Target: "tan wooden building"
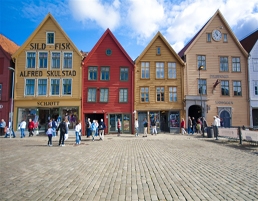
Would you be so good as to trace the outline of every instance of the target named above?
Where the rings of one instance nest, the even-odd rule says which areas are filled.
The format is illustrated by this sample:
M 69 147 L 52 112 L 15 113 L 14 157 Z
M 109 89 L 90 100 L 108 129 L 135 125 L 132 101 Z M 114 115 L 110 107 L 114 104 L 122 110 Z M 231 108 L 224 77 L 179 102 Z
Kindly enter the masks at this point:
M 219 10 L 211 17 L 211 18 L 193 38 L 179 53 L 179 56 L 186 62 L 186 67 L 184 72 L 185 100 L 186 117 L 190 116 L 196 119 L 203 115 L 206 119 L 209 126 L 213 121 L 213 116 L 218 115 L 222 121 L 222 126 L 226 127 L 248 125 L 249 120 L 248 93 L 248 73 L 247 62 L 248 54 L 241 45 L 228 24 Z
M 184 62 L 173 49 L 159 31 L 141 54 L 135 61 L 135 109 L 134 113 L 136 118 L 138 118 L 139 126 L 139 132 L 143 132 L 143 122 L 146 117 L 150 125 L 155 117 L 156 121 L 158 132 L 180 132 L 180 119 L 184 116 L 183 93 L 184 95 L 183 81 L 184 77 L 183 76 Z
M 73 128 L 75 121 L 81 117 L 81 65 L 82 57 L 80 52 L 75 46 L 51 14 L 48 14 L 42 22 L 25 42 L 12 56 L 16 66 L 15 71 L 14 116 L 14 129 L 17 129 L 18 125 L 23 119 L 27 121 L 30 117 L 35 123 L 39 125 L 39 128 L 44 129 L 49 119 L 54 118 L 59 122 L 64 115 L 70 121 L 69 128 Z

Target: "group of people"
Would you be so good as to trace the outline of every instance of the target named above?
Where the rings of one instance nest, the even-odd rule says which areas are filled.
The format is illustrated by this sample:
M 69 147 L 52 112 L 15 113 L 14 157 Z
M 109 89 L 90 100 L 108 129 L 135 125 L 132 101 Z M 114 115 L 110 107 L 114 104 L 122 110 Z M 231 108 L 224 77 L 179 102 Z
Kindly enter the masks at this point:
M 158 134 L 157 129 L 157 125 L 156 127 L 157 121 L 155 116 L 151 121 L 151 128 L 152 130 L 151 135 L 155 135 L 153 134 L 157 135 Z M 147 137 L 148 129 L 148 122 L 146 118 L 145 118 L 142 123 L 143 123 L 144 131 L 142 138 L 143 137 Z M 139 135 L 139 123 L 137 117 L 135 120 L 135 136 L 138 137 Z
M 86 124 L 87 128 L 87 138 L 91 136 L 92 136 L 92 141 L 95 141 L 95 137 L 99 135 L 99 140 L 104 140 L 104 131 L 106 127 L 105 123 L 104 122 L 102 118 L 100 122 L 97 121 L 99 120 L 93 120 L 91 123 L 90 118 L 88 118 L 88 120 Z M 118 131 L 119 135 L 120 135 L 120 130 Z M 118 128 L 121 128 L 121 122 L 120 123 L 120 127 Z M 120 119 L 118 120 L 120 121 Z
M 192 119 L 189 115 L 188 120 L 188 128 L 186 133 L 185 127 L 186 129 L 186 123 L 184 119 L 185 118 L 182 118 L 180 126 L 181 128 L 181 134 L 183 135 L 187 133 L 189 134 L 195 134 L 195 133 L 199 134 L 203 134 L 205 130 L 206 127 L 208 126 L 207 123 L 206 119 L 203 117 L 198 118 L 197 120 L 197 122 L 193 116 Z

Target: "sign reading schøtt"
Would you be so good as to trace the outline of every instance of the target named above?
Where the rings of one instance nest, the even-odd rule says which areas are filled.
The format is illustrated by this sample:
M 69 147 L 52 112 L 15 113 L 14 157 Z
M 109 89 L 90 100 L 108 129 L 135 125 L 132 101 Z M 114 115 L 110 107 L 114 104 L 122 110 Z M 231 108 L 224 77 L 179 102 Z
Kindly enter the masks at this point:
M 59 101 L 47 101 L 43 102 L 42 100 L 42 102 L 40 101 L 36 103 L 38 104 L 36 105 L 41 106 L 58 106 L 59 105 Z

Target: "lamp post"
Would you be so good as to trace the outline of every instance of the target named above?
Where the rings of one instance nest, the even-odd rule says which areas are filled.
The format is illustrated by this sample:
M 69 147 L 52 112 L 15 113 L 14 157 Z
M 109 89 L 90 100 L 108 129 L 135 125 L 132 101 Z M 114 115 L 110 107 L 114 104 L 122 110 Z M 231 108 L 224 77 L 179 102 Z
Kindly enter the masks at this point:
M 203 134 L 203 138 L 204 136 L 203 121 L 203 114 L 202 99 L 202 85 L 200 81 L 200 71 L 203 70 L 204 66 L 202 64 L 201 67 L 200 65 L 198 69 L 199 73 L 199 83 L 197 84 L 200 84 L 200 88 L 199 91 L 200 95 L 201 109 L 201 123 L 202 121 L 201 129 Z
M 13 101 L 14 97 L 14 75 L 15 69 L 12 67 L 8 67 L 10 71 L 11 69 L 12 73 L 12 94 L 11 109 L 11 130 L 9 127 L 10 133 L 10 137 L 11 139 L 11 135 L 13 134 L 13 105 L 14 99 Z

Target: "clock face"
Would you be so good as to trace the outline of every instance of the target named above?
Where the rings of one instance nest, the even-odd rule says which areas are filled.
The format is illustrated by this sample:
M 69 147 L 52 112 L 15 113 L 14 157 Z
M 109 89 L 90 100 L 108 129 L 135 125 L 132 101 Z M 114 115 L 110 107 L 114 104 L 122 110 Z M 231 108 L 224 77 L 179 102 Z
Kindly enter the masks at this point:
M 214 30 L 213 30 L 212 34 L 212 38 L 216 41 L 220 41 L 222 37 L 222 35 L 220 31 L 216 29 Z

